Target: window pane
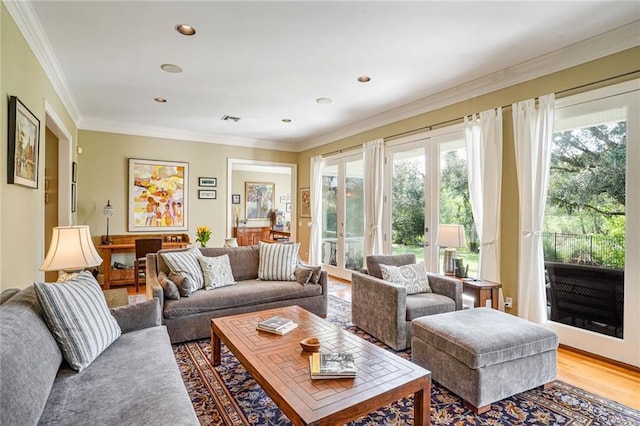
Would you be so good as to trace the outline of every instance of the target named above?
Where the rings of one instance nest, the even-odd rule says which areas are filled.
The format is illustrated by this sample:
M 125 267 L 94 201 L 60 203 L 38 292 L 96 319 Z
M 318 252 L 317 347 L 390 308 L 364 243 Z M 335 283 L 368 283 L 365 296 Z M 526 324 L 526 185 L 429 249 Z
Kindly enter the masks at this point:
M 464 269 L 456 271 L 457 275 L 462 276 L 477 277 L 478 273 L 479 253 L 479 242 L 475 227 L 470 201 L 468 186 L 466 152 L 464 138 L 454 141 L 440 144 L 440 152 L 439 163 L 440 167 L 439 220 L 440 224 L 455 224 L 464 226 L 466 241 L 467 245 L 457 249 L 456 257 L 462 261 Z M 438 271 L 443 272 L 444 246 L 439 251 Z
M 548 314 L 552 320 L 599 333 L 623 338 L 623 311 L 626 219 L 625 208 L 626 144 L 627 140 L 625 107 L 567 117 L 557 121 L 552 151 L 548 193 L 544 224 L 543 246 L 547 276 L 547 294 Z

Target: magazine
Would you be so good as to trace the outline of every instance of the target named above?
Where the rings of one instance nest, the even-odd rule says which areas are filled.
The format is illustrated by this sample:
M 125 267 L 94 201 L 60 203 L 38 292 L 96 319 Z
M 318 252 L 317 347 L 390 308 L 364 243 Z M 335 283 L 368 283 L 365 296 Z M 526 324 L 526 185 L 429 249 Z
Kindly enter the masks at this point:
M 352 378 L 356 377 L 357 371 L 353 354 L 340 352 L 342 353 L 314 353 L 309 357 L 311 378 L 316 379 L 347 378 Z

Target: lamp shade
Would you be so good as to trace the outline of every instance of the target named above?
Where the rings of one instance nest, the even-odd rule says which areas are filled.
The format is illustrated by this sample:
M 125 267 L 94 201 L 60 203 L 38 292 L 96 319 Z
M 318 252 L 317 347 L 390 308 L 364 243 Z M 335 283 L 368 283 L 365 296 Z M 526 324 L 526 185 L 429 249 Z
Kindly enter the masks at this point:
M 100 265 L 103 259 L 98 255 L 91 238 L 89 226 L 67 226 L 53 228 L 52 238 L 48 253 L 40 269 L 43 271 L 56 271 L 61 270 L 70 271 L 79 270 Z
M 466 246 L 466 242 L 464 229 L 464 225 L 444 224 L 440 224 L 438 230 L 437 245 L 441 247 L 457 248 Z

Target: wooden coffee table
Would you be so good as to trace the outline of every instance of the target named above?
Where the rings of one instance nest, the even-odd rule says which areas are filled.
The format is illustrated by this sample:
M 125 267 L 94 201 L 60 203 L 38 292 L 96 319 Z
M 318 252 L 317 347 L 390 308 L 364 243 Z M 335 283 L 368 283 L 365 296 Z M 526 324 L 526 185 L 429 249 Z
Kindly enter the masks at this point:
M 215 367 L 221 363 L 221 341 L 227 346 L 265 391 L 295 425 L 331 425 L 342 424 L 360 417 L 409 395 L 414 394 L 414 425 L 429 425 L 431 380 L 429 371 L 388 351 L 366 341 L 297 306 L 289 307 L 211 319 L 212 363 Z M 349 352 L 354 354 L 358 371 L 356 379 L 310 380 L 308 352 L 303 352 L 299 344 L 303 338 L 317 336 L 321 342 L 321 352 Z M 275 315 L 289 318 L 300 325 L 296 329 L 282 336 L 256 330 L 256 323 Z

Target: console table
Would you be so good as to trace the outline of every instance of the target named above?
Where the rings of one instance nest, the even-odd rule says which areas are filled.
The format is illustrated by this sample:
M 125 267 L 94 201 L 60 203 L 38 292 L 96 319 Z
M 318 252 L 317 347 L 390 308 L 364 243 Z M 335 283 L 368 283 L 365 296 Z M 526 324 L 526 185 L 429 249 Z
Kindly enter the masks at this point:
M 106 290 L 110 289 L 111 285 L 123 285 L 134 284 L 134 268 L 120 270 L 112 268 L 112 253 L 135 253 L 135 240 L 145 238 L 162 238 L 163 244 L 163 248 L 183 248 L 189 246 L 189 238 L 188 234 L 150 234 L 136 235 L 129 234 L 125 235 L 111 235 L 112 244 L 99 244 L 98 247 L 101 251 L 103 259 L 103 288 Z M 100 240 L 104 241 L 104 235 Z

